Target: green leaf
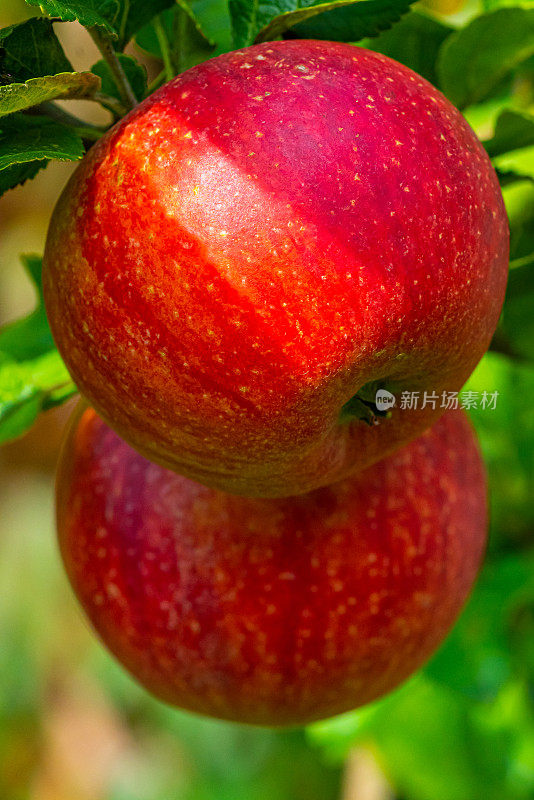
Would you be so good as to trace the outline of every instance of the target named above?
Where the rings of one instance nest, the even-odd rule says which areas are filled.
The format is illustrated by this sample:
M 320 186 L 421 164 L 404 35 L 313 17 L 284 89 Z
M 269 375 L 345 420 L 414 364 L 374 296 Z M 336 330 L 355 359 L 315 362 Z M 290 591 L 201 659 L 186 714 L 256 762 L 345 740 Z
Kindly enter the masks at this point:
M 471 409 L 470 415 L 476 427 L 489 477 L 490 519 L 489 555 L 493 558 L 513 548 L 529 546 L 534 528 L 534 506 L 531 501 L 534 494 L 534 417 L 532 407 L 527 398 L 534 396 L 534 369 L 526 363 L 521 363 L 490 351 L 485 355 L 468 381 L 465 388 L 480 393 L 498 391 L 499 395 L 495 409 L 491 410 L 479 408 Z
M 504 154 L 494 159 L 494 165 L 499 173 L 507 175 L 515 174 L 517 180 L 521 179 L 534 181 L 534 146 L 531 146 Z
M 347 42 L 356 42 L 365 37 L 375 37 L 398 22 L 404 14 L 408 11 L 413 0 L 363 0 L 350 6 L 338 7 L 319 16 L 314 17 L 294 26 L 289 33 L 290 37 L 309 38 Z
M 47 165 L 49 161 L 43 160 L 36 161 L 20 164 L 16 164 L 0 171 L 0 195 L 11 189 L 16 187 L 35 177 L 37 173 Z
M 510 260 L 513 261 L 530 255 L 534 250 L 534 186 L 527 181 L 515 185 L 509 186 L 504 193 L 504 198 L 510 226 Z
M 5 115 L 24 110 L 47 101 L 57 99 L 80 98 L 78 99 L 89 98 L 100 89 L 100 79 L 96 76 L 89 72 L 77 72 L 73 73 L 60 73 L 53 76 L 32 78 L 23 83 L 16 83 L 5 86 L 0 86 L 0 117 Z
M 52 17 L 58 17 L 67 21 L 78 20 L 84 27 L 101 26 L 114 36 L 117 49 L 122 50 L 134 34 L 138 31 L 160 12 L 174 4 L 175 0 L 26 0 L 31 5 L 38 5 Z
M 493 703 L 478 703 L 435 683 L 420 673 L 407 684 L 382 700 L 360 711 L 310 726 L 308 732 L 310 740 L 325 750 L 328 758 L 340 758 L 359 743 L 372 748 L 394 787 L 396 796 L 419 800 L 529 800 L 534 789 L 534 774 L 531 761 L 525 759 L 526 751 L 531 757 L 534 740 L 534 723 L 527 689 L 523 681 L 515 680 L 504 686 Z
M 506 109 L 499 116 L 496 123 L 493 137 L 483 143 L 488 153 L 492 158 L 514 150 L 534 145 L 534 116 L 525 112 Z
M 70 160 L 74 161 L 82 158 L 84 154 L 83 142 L 79 135 L 72 129 L 51 120 L 46 117 L 15 114 L 0 119 L 0 171 L 14 164 L 20 164 L 45 159 Z
M 34 18 L 0 31 L 0 75 L 2 79 L 1 83 L 23 82 L 29 78 L 39 77 L 72 71 L 72 66 L 66 56 L 54 32 L 51 20 Z
M 215 43 L 208 38 L 204 32 L 199 21 L 185 0 L 177 0 L 178 7 L 177 16 L 177 29 L 178 35 L 177 40 L 179 44 L 175 54 L 171 47 L 171 54 L 177 62 L 180 72 L 200 63 L 208 58 L 215 48 Z
M 29 5 L 40 7 L 43 12 L 53 17 L 57 17 L 66 21 L 77 21 L 85 27 L 99 25 L 104 27 L 111 33 L 116 33 L 114 22 L 118 19 L 120 8 L 119 0 L 25 0 Z
M 404 64 L 433 83 L 437 84 L 437 76 L 435 67 L 440 47 L 454 29 L 433 17 L 417 11 L 411 11 L 390 29 L 382 33 L 376 38 L 361 42 L 363 46 L 388 56 Z
M 228 51 L 232 49 L 232 35 L 228 10 L 228 5 L 226 0 L 194 0 L 194 11 L 195 17 L 205 37 L 208 41 L 216 43 L 215 54 L 220 54 Z
M 521 174 L 512 170 L 507 170 L 496 168 L 496 172 L 501 188 L 504 188 L 513 184 L 528 181 L 534 182 L 534 177 L 532 176 Z
M 119 41 L 118 45 L 121 50 L 131 38 L 156 16 L 161 12 L 173 6 L 175 2 L 175 0 L 145 0 L 121 0 L 121 23 L 119 29 Z
M 145 67 L 131 57 L 119 53 L 118 58 L 135 95 L 138 100 L 143 99 L 146 93 L 147 83 L 147 75 Z M 105 60 L 100 60 L 91 67 L 91 72 L 101 78 L 102 86 L 102 92 L 108 95 L 115 97 L 119 100 L 123 100 L 121 96 L 108 64 Z
M 41 260 L 38 256 L 24 256 L 23 261 L 36 287 L 38 298 L 36 309 L 28 316 L 4 327 L 0 332 L 0 443 L 18 436 L 31 426 L 39 412 L 62 402 L 75 393 L 76 389 L 54 345 L 44 310 L 40 280 Z
M 518 6 L 518 0 L 482 0 L 481 4 L 483 10 L 488 11 L 496 9 L 500 7 L 514 7 Z M 530 2 L 530 0 L 525 0 L 526 3 Z
M 209 39 L 201 28 L 200 23 L 184 0 L 178 0 L 176 7 L 163 12 L 159 17 L 169 44 L 171 60 L 175 75 L 205 60 L 211 55 L 215 47 L 215 43 Z M 136 37 L 136 44 L 144 51 L 158 58 L 163 58 L 160 43 L 154 25 L 151 23 L 143 28 Z
M 444 685 L 482 700 L 496 697 L 504 684 L 512 676 L 514 669 L 509 644 L 514 617 L 520 609 L 534 601 L 534 559 L 514 555 L 498 559 L 486 565 L 470 600 L 460 619 L 448 639 L 425 669 L 426 674 Z
M 290 29 L 294 29 L 293 33 L 300 38 L 339 39 L 343 41 L 354 41 L 365 36 L 371 36 L 388 27 L 407 11 L 412 0 L 333 0 L 333 2 L 299 2 L 295 0 L 230 0 L 229 5 L 235 47 L 240 47 L 277 38 Z
M 499 326 L 499 332 L 518 355 L 534 363 L 534 315 L 532 311 L 534 304 L 534 252 L 521 259 L 511 263 L 504 308 Z
M 41 280 L 42 259 L 35 255 L 27 255 L 21 257 L 22 262 L 34 285 L 37 296 L 37 304 L 35 310 L 26 317 L 3 327 L 0 331 L 0 351 L 1 357 L 8 357 L 13 360 L 19 361 L 30 360 L 56 348 L 54 344 L 47 320 L 43 302 Z
M 438 72 L 442 89 L 449 99 L 460 108 L 464 108 L 483 99 L 492 93 L 513 69 L 534 54 L 534 8 L 502 8 L 490 13 L 477 17 L 465 27 L 451 35 L 443 45 L 438 62 Z
M 397 694 L 396 701 L 374 720 L 373 740 L 387 766 L 387 771 L 401 795 L 420 800 L 435 798 L 450 800 L 526 800 L 534 789 L 534 773 L 531 766 L 525 774 L 518 774 L 517 766 L 525 738 L 533 735 L 532 713 L 528 706 L 528 693 L 520 681 L 504 687 L 493 704 L 474 703 L 425 679 L 411 683 L 411 691 Z
M 63 402 L 75 393 L 76 389 L 57 351 L 50 351 L 34 359 L 23 362 L 17 362 L 10 359 L 0 359 L 0 444 L 13 439 L 24 433 L 34 422 L 39 412 Z

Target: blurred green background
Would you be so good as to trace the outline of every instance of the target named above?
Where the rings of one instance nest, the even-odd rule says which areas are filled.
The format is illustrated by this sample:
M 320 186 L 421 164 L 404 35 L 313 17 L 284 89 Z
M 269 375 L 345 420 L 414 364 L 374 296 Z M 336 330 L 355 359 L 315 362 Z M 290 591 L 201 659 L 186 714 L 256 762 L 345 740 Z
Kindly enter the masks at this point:
M 304 730 L 279 733 L 206 720 L 162 706 L 134 684 L 100 647 L 86 626 L 61 570 L 55 540 L 53 517 L 54 468 L 62 431 L 71 405 L 43 414 L 28 435 L 0 449 L 0 799 L 7 800 L 263 800 L 527 800 L 534 797 L 534 439 L 533 296 L 527 292 L 508 306 L 495 351 L 485 357 L 465 389 L 499 393 L 496 409 L 472 410 L 488 468 L 491 488 L 491 536 L 485 567 L 467 608 L 444 646 L 422 672 L 382 702 Z M 36 298 L 19 261 L 19 252 L 42 252 L 52 206 L 74 165 L 54 162 L 34 180 L 0 198 L 0 325 L 31 311 Z M 512 258 L 519 262 L 534 251 L 534 158 L 532 146 L 503 157 L 499 167 L 526 175 L 504 189 L 512 230 Z M 491 136 L 495 115 L 504 97 L 531 109 L 534 98 L 534 61 L 530 60 L 502 94 L 468 110 L 467 115 L 482 139 Z M 60 34 L 76 68 L 88 67 L 99 57 L 87 33 L 77 24 L 62 26 Z M 426 0 L 426 10 L 460 24 L 483 9 L 476 0 Z M 416 56 L 402 23 L 375 45 L 409 61 Z M 32 12 L 21 0 L 1 0 L 0 27 L 22 20 Z M 94 104 L 79 102 L 79 113 L 96 122 Z

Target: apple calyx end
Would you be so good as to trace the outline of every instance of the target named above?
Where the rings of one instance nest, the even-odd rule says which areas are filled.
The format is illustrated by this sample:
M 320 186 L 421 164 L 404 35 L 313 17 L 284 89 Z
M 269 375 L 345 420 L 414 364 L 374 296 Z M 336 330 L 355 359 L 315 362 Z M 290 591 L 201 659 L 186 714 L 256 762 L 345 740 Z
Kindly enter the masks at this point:
M 389 385 L 387 379 L 381 379 L 364 384 L 341 408 L 339 419 L 340 423 L 344 424 L 355 420 L 359 420 L 370 426 L 375 426 L 379 425 L 381 421 L 391 416 L 391 410 L 378 407 L 377 402 L 377 396 L 380 391 L 384 391 L 389 392 Z

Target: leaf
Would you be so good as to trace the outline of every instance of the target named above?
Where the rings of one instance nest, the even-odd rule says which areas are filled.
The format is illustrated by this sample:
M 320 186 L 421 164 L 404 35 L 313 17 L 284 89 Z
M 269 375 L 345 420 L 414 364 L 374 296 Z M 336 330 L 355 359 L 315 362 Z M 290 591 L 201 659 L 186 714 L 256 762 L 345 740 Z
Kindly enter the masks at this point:
M 194 0 L 194 15 L 202 31 L 204 36 L 208 41 L 217 43 L 213 54 L 220 54 L 228 51 L 232 49 L 232 36 L 231 27 L 229 23 L 228 5 L 226 0 Z
M 52 17 L 58 17 L 67 21 L 78 20 L 84 27 L 102 26 L 115 37 L 117 49 L 122 50 L 135 33 L 148 23 L 152 18 L 165 9 L 171 7 L 176 0 L 26 0 L 31 5 L 38 5 Z
M 251 3 L 247 0 L 230 0 L 229 5 L 235 47 L 242 47 L 257 42 L 266 42 L 277 38 L 292 28 L 291 35 L 306 39 L 335 39 L 346 42 L 355 41 L 365 36 L 373 36 L 388 27 L 407 11 L 412 0 L 333 0 L 333 2 L 312 2 L 300 3 L 295 0 L 255 0 Z
M 481 3 L 483 10 L 489 11 L 501 7 L 515 7 L 519 5 L 518 0 L 482 0 L 482 3 Z M 530 0 L 525 0 L 526 3 L 530 2 Z
M 507 170 L 496 168 L 495 169 L 501 188 L 503 188 L 519 182 L 530 181 L 534 182 L 534 177 L 532 176 L 521 174 L 512 170 Z
M 526 181 L 507 188 L 504 197 L 510 225 L 510 261 L 520 259 L 530 255 L 534 250 L 534 187 Z
M 460 108 L 464 108 L 487 97 L 513 69 L 534 54 L 534 8 L 502 8 L 475 18 L 472 22 L 449 37 L 442 47 L 438 61 L 438 71 L 441 87 L 449 99 Z
M 118 0 L 25 0 L 29 5 L 40 7 L 43 12 L 66 21 L 78 21 L 81 25 L 88 27 L 99 25 L 105 27 L 111 34 L 116 32 L 112 22 L 116 20 L 120 9 Z
M 175 0 L 145 0 L 121 0 L 121 16 L 122 22 L 119 28 L 119 40 L 118 45 L 121 50 L 131 38 L 156 16 L 161 12 L 173 6 L 175 2 Z
M 51 20 L 34 18 L 22 23 L 0 30 L 0 76 L 4 76 L 2 83 L 22 82 L 30 78 L 43 76 L 72 71 L 72 66 L 66 56 L 54 31 Z
M 178 67 L 182 71 L 198 64 L 207 59 L 213 51 L 215 47 L 215 43 L 208 38 L 204 32 L 198 20 L 189 6 L 186 0 L 176 0 L 179 7 L 177 18 L 180 45 L 176 54 L 179 60 Z
M 499 333 L 504 336 L 506 340 L 518 355 L 534 363 L 534 316 L 532 312 L 534 305 L 534 252 L 511 264 L 504 307 L 499 327 Z
M 292 33 L 301 38 L 339 39 L 343 41 L 354 41 L 365 36 L 372 36 L 389 26 L 408 10 L 412 0 L 334 0 L 330 2 L 310 2 L 300 3 L 296 0 L 252 0 L 230 0 L 229 5 L 235 47 L 242 47 L 257 42 L 264 42 L 277 38 L 290 29 L 298 26 Z M 316 24 L 311 23 L 312 17 Z
M 481 700 L 495 698 L 514 670 L 509 646 L 509 642 L 514 615 L 526 604 L 534 602 L 534 559 L 514 555 L 499 559 L 486 565 L 470 600 L 452 633 L 425 669 L 425 673 L 435 680 L 449 687 Z
M 534 146 L 533 146 L 509 152 L 495 158 L 493 163 L 499 173 L 507 175 L 515 175 L 517 180 L 521 179 L 526 180 L 534 181 Z
M 205 60 L 213 51 L 216 45 L 204 33 L 199 22 L 185 2 L 180 0 L 176 7 L 163 12 L 159 17 L 168 40 L 170 47 L 171 60 L 176 74 L 181 72 Z M 143 51 L 162 59 L 161 46 L 153 24 L 149 24 L 142 29 L 136 37 L 136 43 Z
M 290 37 L 310 38 L 348 42 L 356 42 L 365 37 L 373 37 L 390 28 L 408 11 L 413 0 L 361 0 L 355 5 L 339 7 L 294 26 L 289 33 Z
M 55 74 L 72 75 L 72 68 L 55 34 L 50 20 L 35 18 L 0 31 L 0 77 L 11 81 L 6 85 L 0 86 L 0 118 L 4 118 L 0 125 L 0 195 L 34 177 L 48 163 L 48 159 L 75 160 L 83 156 L 83 145 L 79 136 L 64 126 L 46 119 L 19 115 L 12 122 L 5 116 L 13 110 L 22 110 L 33 104 L 51 97 L 35 97 L 35 76 L 50 90 L 50 76 Z M 55 85 L 64 85 L 64 80 L 60 79 Z M 18 83 L 28 79 L 29 83 Z
M 499 116 L 497 120 L 493 137 L 489 140 L 483 142 L 484 146 L 488 153 L 492 158 L 517 149 L 534 145 L 534 116 L 525 112 L 506 109 Z
M 400 795 L 420 800 L 428 798 L 442 798 L 448 800 L 516 800 L 531 797 L 534 789 L 534 773 L 531 768 L 519 776 L 518 765 L 526 737 L 532 739 L 534 727 L 526 687 L 518 681 L 505 686 L 493 704 L 477 704 L 423 678 L 410 684 L 411 691 L 397 694 L 395 703 L 388 706 L 374 721 L 372 738 Z
M 30 360 L 54 349 L 55 345 L 49 328 L 43 302 L 41 280 L 42 259 L 35 255 L 26 255 L 21 257 L 22 262 L 33 283 L 37 296 L 37 304 L 35 310 L 26 317 L 3 327 L 0 331 L 0 352 L 3 357 L 7 356 L 16 361 Z
M 319 15 L 327 13 L 339 13 L 345 7 L 349 7 L 349 13 L 345 12 L 345 19 L 354 18 L 355 11 L 358 18 L 362 8 L 367 10 L 369 0 L 355 0 L 355 2 L 345 2 L 345 0 L 334 0 L 334 2 L 311 3 L 306 7 L 280 14 L 269 22 L 255 37 L 256 42 L 269 41 L 279 37 L 291 28 L 299 24 L 303 25 L 310 19 L 310 27 L 314 28 L 312 20 Z M 345 37 L 351 27 L 345 27 L 344 31 Z M 394 5 L 399 6 L 398 2 L 392 3 L 388 1 L 388 6 Z M 303 35 L 295 30 L 294 35 L 298 37 Z M 328 17 L 326 21 L 322 20 L 323 24 L 328 27 Z M 377 0 L 372 0 L 374 5 Z M 310 36 L 315 37 L 315 32 Z
M 119 54 L 118 59 L 129 81 L 133 91 L 136 97 L 139 101 L 145 97 L 147 85 L 147 75 L 145 67 L 138 62 L 132 57 Z M 121 96 L 108 64 L 105 60 L 100 60 L 91 67 L 91 72 L 101 78 L 102 86 L 102 92 L 108 95 L 115 97 L 119 100 L 122 100 Z
M 62 402 L 75 393 L 76 389 L 54 345 L 44 309 L 40 279 L 41 269 L 41 259 L 36 256 L 24 256 L 23 261 L 36 287 L 38 298 L 36 309 L 28 316 L 0 329 L 0 443 L 16 437 L 31 426 L 40 411 Z
M 0 117 L 5 115 L 24 110 L 38 104 L 55 99 L 89 98 L 100 89 L 100 79 L 96 76 L 89 72 L 76 72 L 74 73 L 60 73 L 54 76 L 40 77 L 30 79 L 23 83 L 15 83 L 5 86 L 0 86 Z
M 534 396 L 534 369 L 530 366 L 491 352 L 485 355 L 468 381 L 465 388 L 479 393 L 499 391 L 498 402 L 493 410 L 477 408 L 470 411 L 470 416 L 476 427 L 489 477 L 490 519 L 489 555 L 494 558 L 513 548 L 529 546 L 534 528 L 534 506 L 531 501 L 534 494 L 534 417 L 531 404 L 524 399 Z
M 0 196 L 9 190 L 18 186 L 35 177 L 37 173 L 47 165 L 48 161 L 44 160 L 35 161 L 21 164 L 16 164 L 0 171 Z
M 20 114 L 14 114 L 0 119 L 0 171 L 14 164 L 20 164 L 45 159 L 70 160 L 74 161 L 82 158 L 84 154 L 84 146 L 81 138 L 74 130 L 44 117 L 36 117 Z
M 435 67 L 440 47 L 454 29 L 433 17 L 417 11 L 410 11 L 390 29 L 382 33 L 376 38 L 361 42 L 363 46 L 388 56 L 404 64 L 433 83 L 437 84 L 437 76 Z
M 311 741 L 325 750 L 327 758 L 338 760 L 359 743 L 372 748 L 395 789 L 395 796 L 423 800 L 529 800 L 534 789 L 534 774 L 531 763 L 525 761 L 525 745 L 530 756 L 534 739 L 534 725 L 527 687 L 518 679 L 504 686 L 493 703 L 479 703 L 436 684 L 425 675 L 419 673 L 414 679 L 384 699 L 359 711 L 309 726 L 308 733 Z
M 10 359 L 0 360 L 0 444 L 13 439 L 24 433 L 34 422 L 39 412 L 63 402 L 75 393 L 76 389 L 57 351 L 53 350 L 36 358 L 20 363 Z
M 498 116 L 493 137 L 484 144 L 498 171 L 502 186 L 523 179 L 534 181 L 534 116 L 524 111 L 506 109 Z

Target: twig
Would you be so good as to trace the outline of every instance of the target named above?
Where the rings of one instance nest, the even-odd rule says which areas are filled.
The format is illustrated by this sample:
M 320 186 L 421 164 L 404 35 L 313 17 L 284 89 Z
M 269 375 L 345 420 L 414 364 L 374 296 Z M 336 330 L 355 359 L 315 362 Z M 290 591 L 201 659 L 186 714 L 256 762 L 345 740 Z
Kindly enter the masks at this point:
M 151 81 L 147 88 L 147 96 L 151 94 L 161 85 L 165 82 L 166 78 L 166 69 L 164 69 Z
M 104 135 L 104 131 L 95 130 L 94 128 L 90 128 L 81 126 L 71 128 L 84 140 L 94 142 L 99 140 Z
M 127 112 L 127 110 L 123 104 L 117 99 L 109 95 L 99 92 L 95 92 L 92 96 L 88 96 L 86 99 L 95 101 L 99 103 L 108 110 L 112 112 L 117 117 L 123 117 Z
M 88 134 L 89 138 L 98 138 L 105 132 L 105 128 L 99 126 L 81 119 L 52 102 L 48 101 L 42 103 L 35 107 L 36 112 L 43 114 L 56 121 L 77 129 L 83 129 L 84 131 L 93 132 Z
M 159 16 L 155 18 L 153 23 L 162 55 L 165 71 L 166 80 L 171 80 L 174 76 L 174 70 L 171 57 L 169 42 L 160 17 Z
M 90 34 L 109 67 L 120 94 L 126 110 L 132 110 L 137 104 L 137 99 L 133 91 L 131 86 L 109 37 L 103 29 L 97 26 L 87 28 Z

